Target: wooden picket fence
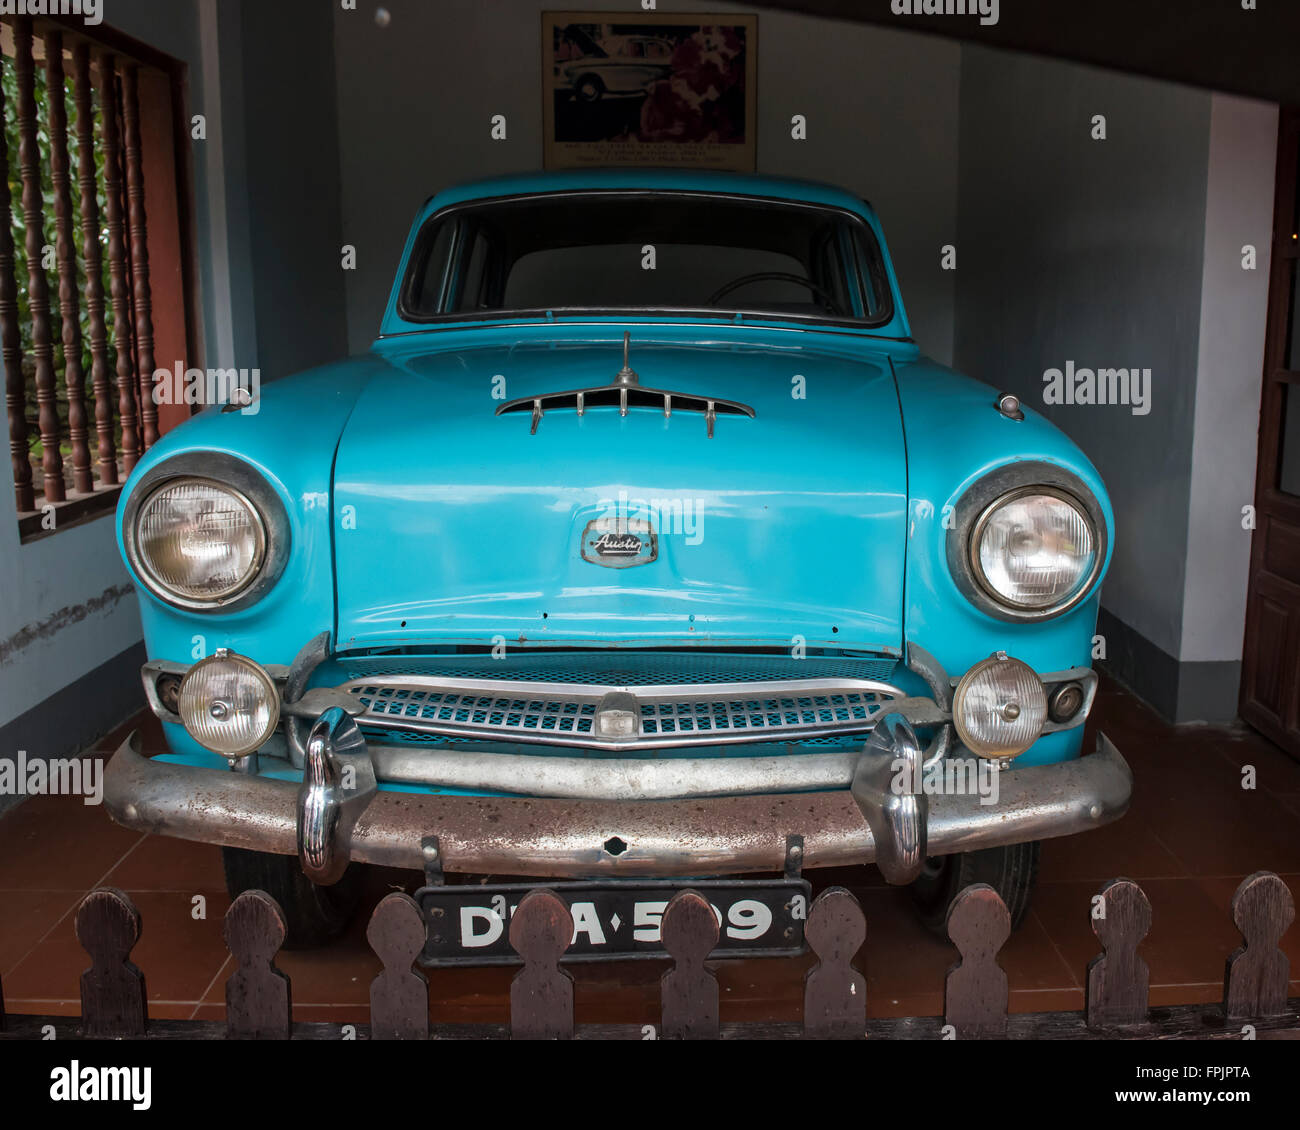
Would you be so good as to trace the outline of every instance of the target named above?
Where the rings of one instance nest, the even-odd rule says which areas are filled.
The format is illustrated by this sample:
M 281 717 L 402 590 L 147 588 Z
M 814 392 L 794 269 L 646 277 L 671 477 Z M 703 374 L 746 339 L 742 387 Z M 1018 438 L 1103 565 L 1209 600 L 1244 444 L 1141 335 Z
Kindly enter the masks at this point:
M 347 1026 L 360 1039 L 462 1039 L 1013 1038 L 1300 1038 L 1300 999 L 1288 999 L 1289 961 L 1278 944 L 1295 917 L 1291 892 L 1277 875 L 1259 871 L 1243 881 L 1232 898 L 1231 913 L 1244 941 L 1227 959 L 1222 1005 L 1149 1008 L 1149 970 L 1136 950 L 1152 924 L 1151 904 L 1137 883 L 1121 878 L 1106 883 L 1088 909 L 1103 950 L 1087 966 L 1085 1011 L 1008 1015 L 1008 981 L 996 958 L 1011 931 L 1008 911 L 995 891 L 983 883 L 965 888 L 949 912 L 947 930 L 960 958 L 946 974 L 943 1017 L 867 1019 L 866 979 L 853 962 L 867 936 L 867 921 L 854 895 L 839 886 L 825 890 L 811 905 L 805 935 L 819 962 L 805 974 L 803 1023 L 720 1023 L 718 982 L 706 963 L 717 942 L 720 928 L 710 905 L 698 891 L 686 889 L 672 897 L 662 917 L 662 940 L 672 966 L 661 978 L 661 1015 L 642 1024 L 574 1025 L 573 978 L 560 964 L 574 931 L 566 904 L 549 889 L 532 890 L 510 918 L 509 941 L 524 963 L 510 986 L 510 1025 L 431 1023 L 428 981 L 413 966 L 425 942 L 425 924 L 416 901 L 403 892 L 388 894 L 371 915 L 366 937 L 384 967 L 370 985 L 370 1025 Z M 281 909 L 264 891 L 248 891 L 233 902 L 224 919 L 224 938 L 237 967 L 226 983 L 226 1021 L 149 1020 L 144 975 L 129 959 L 141 929 L 140 915 L 124 892 L 102 887 L 87 894 L 76 914 L 76 935 L 92 962 L 81 978 L 81 1017 L 5 1016 L 0 991 L 0 1038 L 35 1038 L 340 1039 L 346 1026 L 337 1023 L 293 1023 L 290 980 L 274 963 L 286 933 Z

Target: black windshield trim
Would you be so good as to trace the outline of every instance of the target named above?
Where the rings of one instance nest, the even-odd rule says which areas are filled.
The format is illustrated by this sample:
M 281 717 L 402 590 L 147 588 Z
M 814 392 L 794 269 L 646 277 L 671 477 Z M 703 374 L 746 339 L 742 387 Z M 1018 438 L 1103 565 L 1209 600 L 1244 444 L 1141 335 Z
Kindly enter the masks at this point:
M 753 321 L 767 323 L 778 322 L 859 329 L 879 328 L 892 322 L 896 312 L 895 296 L 885 265 L 884 253 L 873 229 L 859 213 L 840 206 L 768 196 L 683 189 L 666 190 L 601 188 L 556 190 L 477 198 L 449 204 L 427 217 L 417 233 L 398 293 L 397 312 L 401 320 L 420 325 L 448 325 L 556 317 L 616 317 L 626 315 L 688 316 L 725 324 L 740 324 Z M 413 311 L 408 297 L 424 268 L 436 226 L 456 213 L 498 203 L 505 204 L 572 196 L 621 196 L 635 198 L 691 197 L 804 209 L 841 217 L 862 230 L 871 258 L 871 266 L 883 298 L 882 313 L 874 318 L 841 318 L 764 310 L 727 309 L 723 311 L 710 307 L 656 307 L 633 306 L 595 307 L 509 308 L 433 314 Z

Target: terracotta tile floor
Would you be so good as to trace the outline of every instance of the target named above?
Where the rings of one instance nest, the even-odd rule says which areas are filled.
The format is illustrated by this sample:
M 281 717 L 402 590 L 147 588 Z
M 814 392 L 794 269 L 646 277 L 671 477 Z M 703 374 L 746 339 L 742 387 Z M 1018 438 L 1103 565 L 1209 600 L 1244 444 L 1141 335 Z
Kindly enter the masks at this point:
M 1030 918 L 1002 951 L 1015 1011 L 1081 1008 L 1086 961 L 1098 950 L 1088 919 L 1089 899 L 1106 879 L 1122 875 L 1140 881 L 1154 906 L 1154 925 L 1142 951 L 1151 968 L 1152 1001 L 1157 1004 L 1211 1002 L 1220 997 L 1224 959 L 1239 939 L 1226 908 L 1240 879 L 1257 869 L 1282 873 L 1300 902 L 1300 765 L 1247 729 L 1202 726 L 1169 727 L 1126 691 L 1104 682 L 1094 717 L 1133 765 L 1137 782 L 1132 810 L 1122 822 L 1089 834 L 1045 843 L 1038 894 Z M 132 957 L 146 974 L 152 1016 L 220 1018 L 229 963 L 221 939 L 221 918 L 227 906 L 219 849 L 130 832 L 114 825 L 102 810 L 69 797 L 29 799 L 0 820 L 0 976 L 9 1010 L 75 1015 L 79 976 L 87 962 L 73 935 L 73 910 L 84 893 L 100 883 L 126 889 L 142 913 L 144 931 Z M 874 1015 L 923 1015 L 941 1012 L 943 975 L 955 956 L 949 946 L 925 932 L 912 917 L 905 892 L 885 886 L 873 868 L 812 872 L 815 889 L 839 882 L 855 891 L 868 915 L 868 940 L 859 958 L 867 975 L 869 1008 Z M 369 982 L 379 966 L 363 939 L 367 911 L 387 890 L 420 885 L 415 874 L 377 870 L 370 873 L 365 910 L 345 937 L 325 951 L 281 953 L 279 964 L 292 979 L 294 1007 L 300 1018 L 365 1022 Z M 724 1020 L 790 1020 L 799 1017 L 803 973 L 812 959 L 731 960 L 718 966 Z M 627 961 L 574 967 L 578 1021 L 643 1021 L 656 1016 L 660 961 Z M 505 1021 L 511 968 L 431 971 L 432 1015 L 445 1021 Z M 129 725 L 142 727 L 146 752 L 162 749 L 154 719 L 142 716 Z M 1300 976 L 1300 926 L 1285 938 L 1293 972 Z M 1240 787 L 1243 765 L 1256 767 L 1257 788 Z M 124 727 L 96 747 L 111 753 L 129 727 Z

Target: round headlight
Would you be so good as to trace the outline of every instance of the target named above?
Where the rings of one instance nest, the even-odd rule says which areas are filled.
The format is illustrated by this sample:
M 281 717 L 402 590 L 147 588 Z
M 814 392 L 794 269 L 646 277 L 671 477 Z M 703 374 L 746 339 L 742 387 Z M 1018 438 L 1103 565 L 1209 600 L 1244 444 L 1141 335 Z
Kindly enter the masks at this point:
M 187 732 L 204 747 L 232 759 L 244 757 L 265 744 L 275 730 L 279 717 L 279 697 L 274 682 L 264 669 L 251 659 L 219 648 L 215 654 L 196 663 L 185 676 L 179 691 L 178 713 Z
M 1047 717 L 1046 695 L 1042 684 L 1034 671 L 1025 663 L 999 653 L 973 666 L 958 683 L 953 700 L 953 723 L 963 744 L 976 755 L 987 758 L 1012 758 L 1026 751 L 1040 736 Z
M 1083 505 L 1063 491 L 1033 485 L 996 499 L 980 516 L 971 534 L 971 568 L 978 582 L 994 600 L 1011 609 L 1037 613 L 1063 611 L 1083 597 L 1095 577 L 1100 564 L 1097 533 Z
M 134 539 L 140 566 L 146 578 L 164 599 L 189 606 L 211 606 L 229 601 L 247 588 L 257 576 L 266 555 L 266 529 L 261 515 L 251 501 L 237 489 L 208 479 L 191 477 L 166 480 L 145 499 L 136 513 Z

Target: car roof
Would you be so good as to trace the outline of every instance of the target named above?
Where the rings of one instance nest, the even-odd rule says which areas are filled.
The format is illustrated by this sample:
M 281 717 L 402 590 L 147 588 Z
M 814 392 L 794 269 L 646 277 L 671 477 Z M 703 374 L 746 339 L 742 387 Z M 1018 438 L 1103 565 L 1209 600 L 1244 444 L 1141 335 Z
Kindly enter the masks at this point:
M 474 181 L 449 187 L 439 192 L 426 203 L 425 213 L 452 204 L 486 198 L 589 189 L 669 190 L 711 192 L 795 200 L 843 208 L 876 218 L 869 203 L 847 190 L 827 183 L 791 178 L 721 171 L 638 168 L 620 168 L 521 173 Z

